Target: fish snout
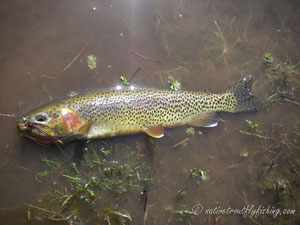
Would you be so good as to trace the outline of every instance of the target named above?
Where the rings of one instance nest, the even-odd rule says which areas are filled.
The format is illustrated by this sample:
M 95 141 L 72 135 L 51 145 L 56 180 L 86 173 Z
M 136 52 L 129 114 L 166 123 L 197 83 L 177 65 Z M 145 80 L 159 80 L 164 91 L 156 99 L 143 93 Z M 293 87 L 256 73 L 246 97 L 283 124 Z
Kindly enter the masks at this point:
M 24 117 L 22 117 L 22 119 L 21 117 L 17 123 L 17 129 L 19 132 L 23 132 L 27 130 L 28 128 L 28 120 Z

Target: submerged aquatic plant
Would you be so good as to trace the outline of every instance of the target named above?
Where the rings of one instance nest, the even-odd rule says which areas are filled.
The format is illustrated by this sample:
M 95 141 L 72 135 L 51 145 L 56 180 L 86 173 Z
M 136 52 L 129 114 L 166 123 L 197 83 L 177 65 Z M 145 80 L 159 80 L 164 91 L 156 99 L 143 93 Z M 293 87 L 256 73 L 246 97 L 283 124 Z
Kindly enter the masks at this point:
M 120 79 L 123 84 L 128 85 L 129 83 L 126 77 L 122 76 L 121 75 Z
M 49 219 L 49 215 L 43 215 L 47 211 L 55 212 L 55 218 L 51 217 L 50 221 L 56 219 L 73 221 L 72 224 L 81 224 L 84 220 L 86 224 L 95 224 L 110 221 L 110 224 L 129 224 L 132 219 L 130 214 L 130 210 L 123 207 L 122 202 L 126 200 L 126 195 L 130 192 L 140 193 L 144 188 L 146 183 L 153 181 L 149 176 L 149 169 L 145 167 L 143 162 L 139 161 L 139 157 L 134 157 L 129 161 L 122 163 L 112 158 L 112 147 L 95 147 L 92 143 L 83 149 L 83 158 L 80 163 L 71 162 L 67 159 L 63 160 L 54 160 L 42 159 L 47 166 L 47 170 L 37 173 L 36 177 L 36 181 L 40 183 L 50 181 L 54 184 L 51 192 L 43 194 L 44 198 L 41 204 L 36 207 L 40 209 L 41 217 Z M 128 157 L 134 153 L 131 148 L 121 147 L 123 158 Z M 113 203 L 118 202 L 118 204 Z
M 266 53 L 264 56 L 264 58 L 265 62 L 270 63 L 272 63 L 273 62 L 273 58 L 271 54 L 272 53 Z
M 206 180 L 209 179 L 209 175 L 208 177 L 207 172 L 204 171 L 200 169 L 198 171 L 198 175 L 202 180 Z
M 209 177 L 206 171 L 199 169 L 198 168 L 198 172 L 196 168 L 194 168 L 190 170 L 190 178 L 194 179 L 198 185 L 201 181 L 208 180 L 209 178 Z
M 92 55 L 89 55 L 87 59 L 88 67 L 91 69 L 95 69 L 97 65 L 96 60 L 96 56 Z
M 195 130 L 194 127 L 190 127 L 186 129 L 185 133 L 188 135 L 194 136 L 193 135 L 195 134 Z
M 170 88 L 171 90 L 175 90 L 176 91 L 181 90 L 181 83 L 177 81 L 171 81 L 170 84 Z
M 248 127 L 251 129 L 257 130 L 259 126 L 258 124 L 253 122 L 249 120 L 246 120 Z

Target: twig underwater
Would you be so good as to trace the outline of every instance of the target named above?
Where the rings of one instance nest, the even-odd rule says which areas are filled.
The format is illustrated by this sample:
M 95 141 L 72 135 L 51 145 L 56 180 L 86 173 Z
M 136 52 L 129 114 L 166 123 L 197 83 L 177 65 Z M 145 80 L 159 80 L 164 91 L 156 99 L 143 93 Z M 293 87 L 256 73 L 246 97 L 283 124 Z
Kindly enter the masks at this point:
M 252 133 L 247 132 L 240 130 L 240 133 L 243 134 L 251 136 L 254 136 L 259 138 L 268 139 L 273 139 L 271 137 L 263 136 L 258 134 Z
M 142 65 L 141 67 L 140 65 L 135 72 L 131 75 L 129 76 L 128 81 L 129 82 L 139 71 L 143 69 Z
M 65 68 L 61 71 L 64 72 L 75 62 L 86 48 L 89 44 L 89 43 L 88 41 L 85 45 L 73 59 L 66 67 L 65 65 Z
M 56 212 L 45 209 L 37 206 L 25 203 L 23 203 L 27 206 L 33 209 L 36 209 L 43 212 L 50 215 L 47 217 L 46 218 L 53 221 L 66 221 L 69 219 L 60 214 Z
M 140 57 L 141 58 L 152 62 L 161 64 L 161 61 L 158 61 L 158 60 L 147 57 L 135 51 L 131 51 L 131 53 L 135 55 Z
M 0 116 L 3 117 L 10 117 L 17 118 L 18 116 L 13 113 L 14 114 L 4 114 L 0 113 Z

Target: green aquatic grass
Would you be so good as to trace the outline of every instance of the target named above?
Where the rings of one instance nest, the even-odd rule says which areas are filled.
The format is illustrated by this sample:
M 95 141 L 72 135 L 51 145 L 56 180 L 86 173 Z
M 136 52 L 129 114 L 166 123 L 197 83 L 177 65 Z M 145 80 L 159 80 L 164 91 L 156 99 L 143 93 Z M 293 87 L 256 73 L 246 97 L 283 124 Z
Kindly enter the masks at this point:
M 187 195 L 187 193 L 186 188 L 184 188 L 180 189 L 177 193 L 177 197 L 178 197 L 182 198 Z
M 273 61 L 273 55 L 272 57 L 271 53 L 266 53 L 264 56 L 264 58 L 265 62 L 270 63 L 274 62 Z
M 122 76 L 121 75 L 120 79 L 123 84 L 128 85 L 129 85 L 129 83 L 126 77 Z
M 181 90 L 181 83 L 177 81 L 171 81 L 170 84 L 170 89 L 176 91 Z
M 102 147 L 99 148 L 91 142 L 83 149 L 84 154 L 82 161 L 78 164 L 68 160 L 67 158 L 58 160 L 56 159 L 42 159 L 48 169 L 36 174 L 36 181 L 39 183 L 51 183 L 55 184 L 54 191 L 42 194 L 47 198 L 52 200 L 43 201 L 38 207 L 45 209 L 51 209 L 58 214 L 60 218 L 67 218 L 75 223 L 80 223 L 87 220 L 90 225 L 95 221 L 104 221 L 109 218 L 112 224 L 127 224 L 132 220 L 130 210 L 123 207 L 122 204 L 117 208 L 110 206 L 115 200 L 121 203 L 126 200 L 126 194 L 134 192 L 138 193 L 145 188 L 145 184 L 150 183 L 154 180 L 149 177 L 149 170 L 140 159 L 136 157 L 124 163 L 119 162 L 114 159 L 112 146 Z M 132 154 L 133 149 L 119 146 L 118 150 L 124 157 Z
M 258 132 L 259 130 L 258 131 L 259 125 L 258 124 L 253 122 L 249 120 L 246 120 L 248 127 L 250 130 L 253 130 Z

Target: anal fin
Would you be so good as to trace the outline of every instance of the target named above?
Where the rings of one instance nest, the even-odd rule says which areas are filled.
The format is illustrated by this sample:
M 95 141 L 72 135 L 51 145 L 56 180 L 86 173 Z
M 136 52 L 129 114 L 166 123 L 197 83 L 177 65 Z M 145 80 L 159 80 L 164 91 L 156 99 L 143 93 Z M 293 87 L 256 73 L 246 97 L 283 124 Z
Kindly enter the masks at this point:
M 186 124 L 196 127 L 216 127 L 218 124 L 215 117 L 216 113 L 214 112 L 207 112 L 209 113 L 200 114 L 202 115 L 193 116 L 189 122 Z
M 219 126 L 218 125 L 218 121 L 217 123 L 216 121 L 208 125 L 204 126 L 206 128 L 210 128 Z
M 162 138 L 164 135 L 163 127 L 162 124 L 157 124 L 159 125 L 155 125 L 148 127 L 149 128 L 145 129 L 145 133 L 150 136 L 154 138 Z

